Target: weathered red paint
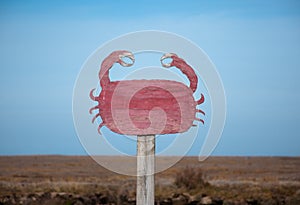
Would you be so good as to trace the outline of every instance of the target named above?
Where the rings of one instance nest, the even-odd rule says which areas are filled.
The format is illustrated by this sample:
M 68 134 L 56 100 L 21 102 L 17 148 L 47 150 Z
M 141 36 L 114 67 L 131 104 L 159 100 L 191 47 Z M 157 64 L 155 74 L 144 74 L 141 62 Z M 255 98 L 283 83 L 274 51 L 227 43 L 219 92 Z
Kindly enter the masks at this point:
M 195 117 L 196 112 L 205 113 L 201 110 L 196 109 L 196 106 L 204 102 L 204 96 L 201 94 L 200 100 L 194 101 L 193 94 L 197 88 L 198 78 L 194 71 L 185 61 L 174 54 L 167 56 L 173 59 L 169 66 L 176 66 L 187 76 L 190 81 L 190 88 L 182 83 L 174 81 L 164 80 L 135 80 L 117 81 L 111 82 L 109 78 L 109 70 L 116 62 L 126 66 L 122 60 L 122 57 L 130 57 L 134 61 L 133 55 L 127 51 L 115 51 L 103 60 L 99 74 L 100 83 L 102 90 L 99 96 L 94 96 L 93 93 L 95 89 L 91 90 L 90 95 L 91 99 L 98 102 L 98 105 L 90 109 L 90 114 L 94 110 L 99 110 L 92 120 L 93 123 L 97 117 L 101 116 L 102 122 L 97 129 L 99 133 L 102 126 L 106 126 L 112 131 L 120 134 L 133 135 L 143 135 L 166 134 L 179 133 L 187 131 L 193 125 L 193 121 L 197 120 L 204 123 L 204 121 Z

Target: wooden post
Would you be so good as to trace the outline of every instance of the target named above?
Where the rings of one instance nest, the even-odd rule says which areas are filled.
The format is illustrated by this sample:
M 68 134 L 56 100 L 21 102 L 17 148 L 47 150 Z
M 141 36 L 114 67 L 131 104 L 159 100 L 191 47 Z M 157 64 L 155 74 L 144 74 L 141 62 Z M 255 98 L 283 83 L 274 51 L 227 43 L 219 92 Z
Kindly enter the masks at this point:
M 143 136 L 138 136 L 137 139 L 137 181 L 136 204 L 139 205 L 154 205 L 154 196 L 155 192 L 154 187 L 155 186 L 154 182 L 155 160 L 155 135 L 147 135 Z

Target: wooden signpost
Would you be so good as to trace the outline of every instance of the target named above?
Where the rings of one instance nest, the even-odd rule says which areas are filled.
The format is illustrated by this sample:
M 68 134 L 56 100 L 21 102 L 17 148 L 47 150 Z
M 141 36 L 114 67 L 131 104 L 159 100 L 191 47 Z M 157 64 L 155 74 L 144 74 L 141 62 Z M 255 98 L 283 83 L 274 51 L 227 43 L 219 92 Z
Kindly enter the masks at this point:
M 118 51 L 114 51 L 103 60 L 99 74 L 99 78 L 102 89 L 101 93 L 97 97 L 93 94 L 95 89 L 91 90 L 90 95 L 91 99 L 98 102 L 99 104 L 89 110 L 91 115 L 95 109 L 97 111 L 96 115 L 92 118 L 93 123 L 97 117 L 101 117 L 102 121 L 97 128 L 99 133 L 102 126 L 107 126 L 111 131 L 125 135 L 137 135 L 137 193 L 136 200 L 138 205 L 154 205 L 154 192 L 155 154 L 155 135 L 181 133 L 187 131 L 193 124 L 194 120 L 204 123 L 202 119 L 196 117 L 196 112 L 206 114 L 201 110 L 195 107 L 204 102 L 204 97 L 201 93 L 201 99 L 194 101 L 193 94 L 197 88 L 198 79 L 193 69 L 182 59 L 175 54 L 166 54 L 161 58 L 161 62 L 164 67 L 176 67 L 182 71 L 182 73 L 186 75 L 190 82 L 189 87 L 179 82 L 167 80 L 139 80 L 111 81 L 109 77 L 109 70 L 115 62 L 125 67 L 132 66 L 135 60 L 133 53 L 127 51 L 122 50 Z M 123 58 L 130 58 L 133 63 L 126 63 Z M 168 58 L 171 58 L 171 63 L 167 64 L 163 61 Z
M 146 205 L 150 204 L 153 205 L 154 203 L 155 185 L 154 181 L 155 163 L 155 135 L 146 135 L 142 136 L 138 136 L 137 139 L 137 190 L 136 199 L 137 205 L 141 205 L 145 204 Z

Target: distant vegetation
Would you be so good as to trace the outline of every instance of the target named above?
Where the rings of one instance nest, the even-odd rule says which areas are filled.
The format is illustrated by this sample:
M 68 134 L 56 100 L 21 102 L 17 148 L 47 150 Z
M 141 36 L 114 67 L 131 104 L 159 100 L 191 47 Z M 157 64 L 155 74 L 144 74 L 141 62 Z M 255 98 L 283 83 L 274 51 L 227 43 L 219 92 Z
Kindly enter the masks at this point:
M 300 157 L 211 157 L 204 162 L 199 162 L 197 157 L 185 157 L 174 166 L 155 175 L 155 199 L 157 204 L 172 205 L 213 204 L 261 204 L 265 205 L 280 204 L 300 205 Z M 22 204 L 31 205 L 94 205 L 98 204 L 135 205 L 136 187 L 136 177 L 117 174 L 102 167 L 87 156 L 13 156 L 11 157 L 0 157 L 0 205 Z M 127 163 L 131 158 L 127 159 L 111 156 L 103 156 L 107 162 L 117 163 L 125 169 L 131 169 L 132 163 Z M 166 157 L 157 157 L 156 162 L 160 165 L 171 159 Z
M 199 168 L 187 166 L 186 167 L 181 169 L 178 171 L 177 172 L 175 180 L 175 185 L 180 188 L 185 188 L 188 190 L 190 190 L 198 188 L 202 188 L 206 186 L 209 186 L 209 183 L 204 181 L 203 176 L 203 171 Z

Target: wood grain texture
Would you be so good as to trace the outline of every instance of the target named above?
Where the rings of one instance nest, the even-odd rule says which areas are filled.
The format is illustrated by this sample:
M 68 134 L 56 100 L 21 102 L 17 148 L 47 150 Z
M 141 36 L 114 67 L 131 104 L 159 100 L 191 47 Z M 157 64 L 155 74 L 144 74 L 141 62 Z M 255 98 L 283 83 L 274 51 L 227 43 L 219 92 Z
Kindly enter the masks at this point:
M 134 81 L 129 81 L 113 82 L 102 91 L 99 98 L 100 115 L 104 124 L 111 130 L 117 133 L 131 135 L 144 135 L 167 134 L 183 132 L 187 131 L 192 125 L 195 118 L 196 108 L 196 103 L 193 98 L 192 92 L 188 87 L 181 83 L 172 81 L 162 80 L 138 80 Z
M 155 163 L 155 136 L 153 135 L 148 135 L 144 136 L 138 136 L 137 149 L 137 181 L 136 204 L 138 205 L 154 205 L 155 187 L 154 179 Z

